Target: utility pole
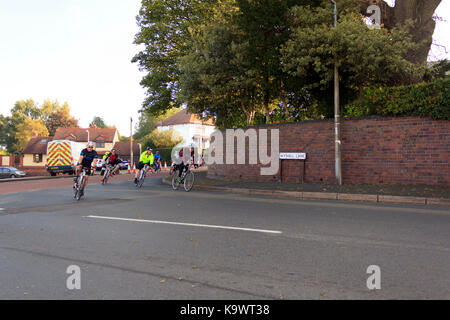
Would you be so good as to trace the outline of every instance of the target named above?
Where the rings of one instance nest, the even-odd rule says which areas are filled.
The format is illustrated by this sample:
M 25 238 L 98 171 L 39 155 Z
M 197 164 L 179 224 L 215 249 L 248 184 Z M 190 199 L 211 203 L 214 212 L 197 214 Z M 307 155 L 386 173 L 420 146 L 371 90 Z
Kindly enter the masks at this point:
M 133 143 L 132 126 L 132 117 L 130 117 L 130 166 L 132 169 L 133 165 Z
M 342 185 L 341 154 L 340 126 L 340 117 L 339 94 L 339 78 L 336 53 L 335 55 L 334 60 L 334 119 L 335 141 L 335 167 L 336 181 L 338 185 Z M 337 28 L 337 6 L 335 1 L 331 0 L 334 5 L 334 25 L 335 31 Z

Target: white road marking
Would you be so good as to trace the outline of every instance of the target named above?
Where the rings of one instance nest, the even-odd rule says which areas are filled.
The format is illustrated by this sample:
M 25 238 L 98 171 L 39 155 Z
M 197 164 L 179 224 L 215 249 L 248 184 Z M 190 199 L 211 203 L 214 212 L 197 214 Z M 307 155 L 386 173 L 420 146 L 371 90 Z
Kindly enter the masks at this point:
M 0 211 L 4 210 L 4 208 L 0 208 Z
M 100 216 L 89 215 L 84 217 L 90 218 L 125 221 L 139 222 L 143 222 L 159 224 L 164 224 L 179 225 L 188 226 L 201 227 L 212 228 L 225 229 L 245 231 L 258 232 L 266 233 L 281 234 L 283 231 L 269 230 L 259 229 L 245 228 L 225 226 L 214 225 L 196 224 L 190 223 L 172 222 L 166 221 L 150 220 L 123 218 L 114 217 Z

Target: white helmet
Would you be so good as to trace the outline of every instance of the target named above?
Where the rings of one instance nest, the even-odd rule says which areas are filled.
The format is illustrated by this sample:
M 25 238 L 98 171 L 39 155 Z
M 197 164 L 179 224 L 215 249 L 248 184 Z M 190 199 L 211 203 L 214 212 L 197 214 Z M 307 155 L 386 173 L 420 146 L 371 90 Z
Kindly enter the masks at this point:
M 88 147 L 92 147 L 90 146 L 94 147 L 94 143 L 92 141 L 88 141 L 86 146 Z

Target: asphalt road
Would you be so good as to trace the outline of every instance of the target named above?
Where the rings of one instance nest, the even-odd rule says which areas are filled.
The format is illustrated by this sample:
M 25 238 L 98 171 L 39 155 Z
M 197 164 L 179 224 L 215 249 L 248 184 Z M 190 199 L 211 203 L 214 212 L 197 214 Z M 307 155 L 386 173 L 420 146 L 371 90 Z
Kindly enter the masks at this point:
M 0 299 L 450 299 L 450 210 L 446 207 L 403 205 L 388 205 L 327 201 L 308 201 L 194 191 L 172 191 L 169 186 L 159 184 L 161 179 L 147 179 L 142 189 L 136 189 L 129 180 L 105 185 L 89 185 L 84 199 L 75 202 L 70 186 L 44 190 L 0 194 Z M 369 290 L 366 284 L 368 278 L 367 267 L 377 265 L 380 269 L 381 289 Z M 67 268 L 72 265 L 79 266 L 81 289 L 68 290 L 67 285 Z

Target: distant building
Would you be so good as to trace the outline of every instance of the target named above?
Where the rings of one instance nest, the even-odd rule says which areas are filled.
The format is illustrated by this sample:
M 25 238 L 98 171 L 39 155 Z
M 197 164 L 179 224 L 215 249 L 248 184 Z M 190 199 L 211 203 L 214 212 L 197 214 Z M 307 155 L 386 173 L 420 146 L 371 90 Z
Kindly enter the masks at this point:
M 119 141 L 118 132 L 116 128 L 85 128 L 71 127 L 67 128 L 59 127 L 56 131 L 54 136 L 52 140 L 70 140 L 82 143 L 86 143 L 89 141 L 93 141 L 95 144 L 94 148 L 99 153 L 97 154 L 102 155 L 113 148 L 114 144 Z
M 23 154 L 23 160 L 22 165 L 25 167 L 44 167 L 46 163 L 47 143 L 52 140 L 52 137 L 44 136 L 38 136 L 34 135 L 29 141 L 25 147 L 22 152 Z
M 114 148 L 115 148 L 120 158 L 120 159 L 124 160 L 129 161 L 131 157 L 131 153 L 130 142 L 119 142 L 121 141 L 114 143 Z M 133 157 L 134 161 L 132 162 L 138 162 L 139 160 L 140 155 L 141 151 L 141 144 L 139 143 L 133 142 Z
M 215 131 L 215 126 L 213 120 L 204 121 L 197 115 L 188 113 L 186 109 L 184 109 L 156 125 L 156 129 L 159 131 L 164 131 L 172 129 L 178 133 L 183 139 L 183 144 L 188 144 L 193 143 L 202 149 L 208 148 L 209 146 L 211 134 Z

